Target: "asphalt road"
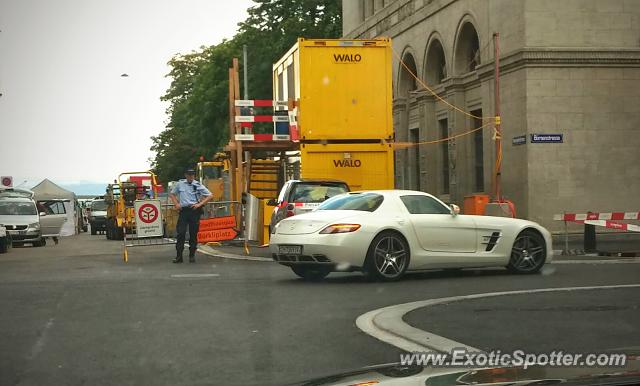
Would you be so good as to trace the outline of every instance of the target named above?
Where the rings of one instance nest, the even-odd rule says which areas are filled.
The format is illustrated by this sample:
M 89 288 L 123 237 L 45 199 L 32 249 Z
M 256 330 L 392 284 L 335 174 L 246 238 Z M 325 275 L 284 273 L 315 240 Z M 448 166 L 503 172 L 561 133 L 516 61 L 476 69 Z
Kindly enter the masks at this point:
M 588 285 L 635 284 L 640 277 L 640 264 L 565 264 L 546 267 L 543 274 L 530 276 L 513 276 L 500 269 L 456 272 L 434 272 L 409 275 L 405 280 L 394 283 L 369 283 L 359 274 L 332 274 L 325 282 L 309 283 L 299 280 L 287 268 L 266 262 L 227 260 L 199 254 L 197 264 L 171 264 L 172 246 L 162 246 L 131 249 L 128 263 L 122 263 L 120 243 L 84 234 L 41 248 L 15 248 L 8 254 L 0 256 L 0 384 L 40 385 L 45 384 L 263 385 L 287 383 L 371 365 L 398 361 L 400 350 L 360 332 L 354 322 L 358 316 L 370 310 L 394 304 L 441 297 L 507 290 Z M 489 319 L 482 330 L 473 324 L 467 324 L 468 310 L 447 311 L 447 317 L 469 336 L 485 335 L 491 345 L 499 346 L 514 334 L 523 334 L 521 324 L 531 317 L 533 311 L 503 308 L 522 303 L 521 297 L 513 297 L 500 304 L 481 304 L 473 307 L 487 309 L 482 315 L 509 315 L 509 323 L 500 323 L 500 318 Z M 543 299 L 532 295 L 531 307 L 566 303 L 566 299 L 551 296 Z M 609 304 L 617 296 L 613 292 L 586 302 L 595 307 Z M 580 323 L 581 313 L 565 313 L 566 322 Z M 613 326 L 620 321 L 602 314 L 598 321 Z M 637 309 L 617 314 L 637 318 Z M 505 334 L 485 334 L 492 329 L 503 329 Z M 575 340 L 584 339 L 582 335 L 574 334 Z M 616 306 L 629 308 L 628 302 Z

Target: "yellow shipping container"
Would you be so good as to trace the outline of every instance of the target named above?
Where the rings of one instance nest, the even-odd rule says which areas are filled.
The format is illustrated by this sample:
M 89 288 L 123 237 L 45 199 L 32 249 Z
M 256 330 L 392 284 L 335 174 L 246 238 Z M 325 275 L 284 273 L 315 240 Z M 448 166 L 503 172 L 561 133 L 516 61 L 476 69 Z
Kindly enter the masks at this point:
M 346 182 L 352 191 L 380 189 L 394 189 L 394 153 L 391 145 L 379 143 L 352 143 L 350 144 L 301 144 L 301 178 L 306 179 L 338 179 Z
M 274 100 L 299 100 L 298 121 L 301 140 L 342 140 L 391 139 L 393 135 L 392 112 L 392 59 L 391 42 L 389 38 L 366 40 L 311 40 L 299 38 L 297 43 L 273 66 L 273 80 Z

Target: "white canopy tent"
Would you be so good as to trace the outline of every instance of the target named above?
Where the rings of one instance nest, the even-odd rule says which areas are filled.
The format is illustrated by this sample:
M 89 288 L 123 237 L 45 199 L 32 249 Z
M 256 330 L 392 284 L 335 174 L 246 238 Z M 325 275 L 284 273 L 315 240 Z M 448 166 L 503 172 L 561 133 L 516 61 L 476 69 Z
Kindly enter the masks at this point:
M 57 200 L 65 200 L 64 204 L 67 220 L 64 222 L 60 231 L 60 236 L 70 236 L 76 234 L 78 229 L 77 224 L 76 201 L 77 199 L 75 193 L 67 190 L 47 179 L 45 179 L 31 189 L 35 193 L 34 200 L 38 201 Z

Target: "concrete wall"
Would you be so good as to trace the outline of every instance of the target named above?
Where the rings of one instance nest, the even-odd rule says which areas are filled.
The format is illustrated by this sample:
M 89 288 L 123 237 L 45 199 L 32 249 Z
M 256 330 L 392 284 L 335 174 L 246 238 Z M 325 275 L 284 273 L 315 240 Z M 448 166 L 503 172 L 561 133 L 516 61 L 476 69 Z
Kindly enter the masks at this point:
M 526 32 L 526 47 L 621 47 L 638 48 L 640 36 L 640 0 L 527 0 L 525 8 Z
M 633 211 L 640 207 L 640 68 L 527 68 L 527 124 L 529 133 L 564 133 L 564 144 L 527 144 L 530 194 L 529 201 L 531 220 L 542 221 L 562 211 L 583 213 L 587 211 Z

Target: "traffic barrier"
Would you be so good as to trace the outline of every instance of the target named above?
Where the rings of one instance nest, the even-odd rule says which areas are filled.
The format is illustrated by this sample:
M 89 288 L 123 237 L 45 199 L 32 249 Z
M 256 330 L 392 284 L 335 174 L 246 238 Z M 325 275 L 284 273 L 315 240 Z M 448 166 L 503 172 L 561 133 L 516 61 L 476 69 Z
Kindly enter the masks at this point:
M 570 213 L 557 214 L 553 216 L 555 221 L 564 221 L 565 225 L 565 247 L 563 254 L 569 254 L 568 241 L 568 231 L 567 226 L 569 222 L 581 224 L 584 224 L 584 238 L 583 243 L 585 252 L 595 252 L 597 249 L 595 226 L 630 232 L 640 232 L 640 226 L 631 224 L 616 222 L 622 220 L 640 220 L 640 211 L 634 212 L 604 212 Z

